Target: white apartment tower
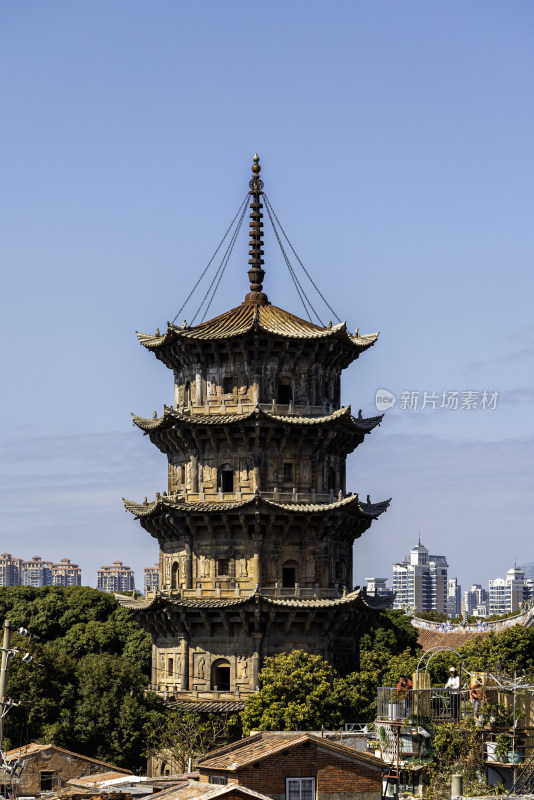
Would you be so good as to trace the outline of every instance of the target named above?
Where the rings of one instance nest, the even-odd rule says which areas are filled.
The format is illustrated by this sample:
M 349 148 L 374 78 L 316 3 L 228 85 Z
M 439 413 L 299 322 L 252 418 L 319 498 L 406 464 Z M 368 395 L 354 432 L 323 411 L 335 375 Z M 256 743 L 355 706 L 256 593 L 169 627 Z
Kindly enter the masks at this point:
M 498 578 L 489 581 L 489 612 L 491 615 L 496 614 L 505 614 L 519 609 L 521 604 L 525 598 L 525 576 L 523 570 L 515 566 L 507 571 L 506 578 Z
M 435 610 L 440 613 L 447 613 L 448 581 L 447 570 L 448 566 L 446 556 L 436 555 L 430 555 L 428 549 L 419 542 L 411 551 L 409 556 L 405 556 L 402 562 L 393 564 L 393 590 L 396 594 L 393 608 L 404 609 L 408 608 L 416 612 Z

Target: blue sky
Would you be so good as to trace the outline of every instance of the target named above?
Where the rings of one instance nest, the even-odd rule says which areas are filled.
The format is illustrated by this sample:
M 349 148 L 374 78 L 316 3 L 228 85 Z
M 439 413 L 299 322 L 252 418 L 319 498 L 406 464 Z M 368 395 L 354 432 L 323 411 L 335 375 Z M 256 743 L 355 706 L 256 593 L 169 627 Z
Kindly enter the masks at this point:
M 130 412 L 149 416 L 172 399 L 172 375 L 136 343 L 135 330 L 151 332 L 173 318 L 218 243 L 246 191 L 252 153 L 260 153 L 266 191 L 298 253 L 340 317 L 362 332 L 381 331 L 378 343 L 345 373 L 342 401 L 373 414 L 375 391 L 499 391 L 496 410 L 394 410 L 349 460 L 348 489 L 377 499 L 393 497 L 391 508 L 355 546 L 355 580 L 391 573 L 391 567 L 420 537 L 431 551 L 448 555 L 451 574 L 466 584 L 502 575 L 514 561 L 533 561 L 534 376 L 533 267 L 534 106 L 532 97 L 534 7 L 528 0 L 508 2 L 276 2 L 265 4 L 124 0 L 4 4 L 1 11 L 2 124 L 0 128 L 2 272 L 3 386 L 0 422 L 2 520 L 0 549 L 24 557 L 72 558 L 84 568 L 84 581 L 94 584 L 97 568 L 118 558 L 140 571 L 157 558 L 157 544 L 122 510 L 121 495 L 137 500 L 165 489 L 166 461 L 131 424 Z M 272 236 L 266 235 L 266 288 L 272 303 L 303 313 Z M 241 236 L 212 308 L 214 315 L 241 302 L 246 290 L 247 239 Z

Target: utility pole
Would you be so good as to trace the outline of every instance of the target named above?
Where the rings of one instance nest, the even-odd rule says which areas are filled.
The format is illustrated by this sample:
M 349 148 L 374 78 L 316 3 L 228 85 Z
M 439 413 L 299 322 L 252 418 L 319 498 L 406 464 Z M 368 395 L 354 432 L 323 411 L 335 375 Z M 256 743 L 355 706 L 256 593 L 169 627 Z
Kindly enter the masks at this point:
M 11 621 L 6 619 L 4 623 L 4 630 L 1 662 L 0 677 L 0 754 L 2 751 L 3 745 L 4 721 L 6 700 L 7 682 L 8 668 L 10 652 L 11 630 Z

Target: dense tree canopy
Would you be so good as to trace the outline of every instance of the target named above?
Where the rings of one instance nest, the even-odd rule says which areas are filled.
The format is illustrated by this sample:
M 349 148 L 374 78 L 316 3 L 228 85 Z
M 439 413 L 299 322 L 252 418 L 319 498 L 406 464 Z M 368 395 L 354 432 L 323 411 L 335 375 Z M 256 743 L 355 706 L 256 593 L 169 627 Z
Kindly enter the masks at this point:
M 163 705 L 155 695 L 146 692 L 150 665 L 151 644 L 148 636 L 126 611 L 119 607 L 113 597 L 88 587 L 51 587 L 37 588 L 17 586 L 0 588 L 0 611 L 3 619 L 10 619 L 15 630 L 19 627 L 27 628 L 32 637 L 23 639 L 14 632 L 11 646 L 31 652 L 34 661 L 26 665 L 18 655 L 10 662 L 8 695 L 25 703 L 10 710 L 5 721 L 5 749 L 36 740 L 51 742 L 118 765 L 139 768 L 144 764 L 142 753 L 144 749 L 143 726 L 150 713 L 163 713 Z

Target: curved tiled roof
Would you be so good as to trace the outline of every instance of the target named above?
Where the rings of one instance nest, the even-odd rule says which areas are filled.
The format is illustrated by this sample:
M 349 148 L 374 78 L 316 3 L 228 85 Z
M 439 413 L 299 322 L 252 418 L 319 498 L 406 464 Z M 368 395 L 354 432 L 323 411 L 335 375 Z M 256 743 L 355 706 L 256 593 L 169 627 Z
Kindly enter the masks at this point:
M 192 425 L 220 425 L 240 423 L 256 416 L 281 423 L 299 426 L 309 426 L 326 425 L 341 420 L 355 430 L 364 433 L 370 431 L 382 421 L 383 415 L 367 418 L 357 418 L 352 415 L 350 406 L 346 406 L 335 411 L 328 415 L 312 417 L 284 414 L 275 414 L 257 407 L 246 413 L 226 414 L 191 414 L 176 410 L 164 405 L 164 411 L 161 417 L 145 418 L 132 414 L 132 420 L 139 428 L 147 432 L 159 429 L 175 422 L 182 422 Z
M 276 607 L 310 609 L 329 608 L 363 604 L 372 610 L 380 610 L 383 606 L 376 606 L 369 603 L 365 594 L 360 588 L 337 598 L 319 598 L 315 597 L 307 598 L 275 597 L 263 594 L 258 586 L 253 592 L 233 598 L 211 598 L 179 597 L 175 595 L 160 592 L 150 600 L 137 600 L 121 595 L 114 595 L 120 605 L 131 610 L 144 611 L 152 608 L 170 605 L 182 608 L 197 609 L 220 609 L 246 605 L 251 600 L 256 598 L 266 605 Z
M 255 497 L 246 500 L 230 502 L 193 502 L 187 503 L 181 499 L 176 501 L 169 497 L 159 497 L 153 502 L 141 504 L 122 498 L 125 509 L 138 517 L 147 517 L 165 509 L 189 512 L 211 512 L 216 513 L 222 511 L 235 510 L 255 505 L 263 504 L 276 509 L 296 512 L 313 513 L 328 513 L 334 510 L 343 509 L 355 512 L 362 517 L 375 518 L 388 509 L 390 499 L 376 503 L 361 503 L 357 494 L 351 495 L 331 503 L 323 503 L 283 502 L 266 499 L 259 494 Z
M 180 327 L 170 324 L 163 335 L 153 335 L 137 333 L 140 343 L 149 349 L 156 350 L 181 338 L 203 340 L 221 340 L 241 336 L 256 327 L 265 333 L 292 339 L 316 339 L 340 336 L 352 344 L 358 351 L 362 351 L 373 345 L 378 337 L 378 333 L 351 336 L 347 331 L 346 322 L 324 328 L 302 319 L 284 310 L 272 305 L 247 305 L 243 304 L 208 321 L 192 327 Z

